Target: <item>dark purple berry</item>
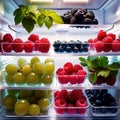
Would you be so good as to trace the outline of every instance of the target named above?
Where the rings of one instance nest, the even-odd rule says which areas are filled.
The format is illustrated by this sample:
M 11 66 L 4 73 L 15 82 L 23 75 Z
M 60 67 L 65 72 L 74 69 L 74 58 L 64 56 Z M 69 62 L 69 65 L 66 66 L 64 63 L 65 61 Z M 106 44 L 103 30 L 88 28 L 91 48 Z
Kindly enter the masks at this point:
M 93 19 L 95 20 L 92 20 L 93 25 L 94 24 L 98 24 L 98 20 L 97 19 Z
M 89 18 L 84 18 L 83 22 L 82 20 L 83 24 L 92 24 L 92 20 Z
M 72 52 L 72 48 L 69 46 L 67 46 L 65 50 L 67 50 L 65 51 L 69 53 Z

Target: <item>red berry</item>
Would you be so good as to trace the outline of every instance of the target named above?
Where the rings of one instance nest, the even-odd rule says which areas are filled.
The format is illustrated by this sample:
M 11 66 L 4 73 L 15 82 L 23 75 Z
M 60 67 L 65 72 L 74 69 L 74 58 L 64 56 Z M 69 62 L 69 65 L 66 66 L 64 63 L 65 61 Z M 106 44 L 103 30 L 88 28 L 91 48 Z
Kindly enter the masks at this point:
M 80 108 L 77 109 L 77 113 L 80 114 L 84 114 L 86 112 L 86 108 L 88 104 L 87 105 L 87 101 L 85 96 L 82 96 L 81 98 L 76 101 L 75 106 Z
M 65 112 L 65 108 L 67 105 L 66 101 L 63 99 L 57 99 L 56 101 L 55 99 L 55 104 L 56 112 L 60 114 L 63 114 Z
M 2 48 L 4 52 L 10 53 L 12 51 L 12 47 L 11 43 L 7 42 L 3 43 L 5 42 L 2 43 Z
M 26 41 L 24 44 L 24 49 L 26 53 L 30 53 L 33 52 L 34 48 L 34 43 L 31 41 Z
M 114 85 L 116 81 L 116 77 L 112 74 L 110 73 L 108 77 L 106 79 L 106 84 L 107 84 L 111 86 L 113 86 Z
M 13 38 L 11 34 L 8 33 L 4 35 L 3 38 L 3 42 L 7 42 L 11 43 L 13 40 Z
M 56 99 L 61 99 L 68 100 L 68 91 L 64 89 L 62 89 L 58 94 L 56 97 Z
M 34 41 L 39 40 L 39 36 L 36 34 L 32 34 L 28 37 L 28 41 L 29 40 L 33 42 L 36 42 Z
M 112 33 L 109 33 L 107 36 L 113 37 L 112 38 L 114 41 L 116 39 L 116 35 Z
M 34 43 L 35 47 L 34 48 L 35 51 L 39 51 L 41 42 L 39 41 L 41 40 L 36 40 Z
M 17 37 L 14 41 L 13 39 L 12 46 L 13 50 L 16 52 L 22 52 L 24 48 L 24 44 L 22 40 L 18 38 Z
M 50 43 L 48 39 L 46 38 L 42 38 L 40 41 L 40 46 L 39 51 L 43 53 L 47 53 L 49 51 L 51 43 L 50 45 Z
M 4 41 L 0 40 L 0 52 L 2 52 L 2 42 Z
M 107 35 L 107 34 L 104 30 L 100 30 L 97 35 L 97 39 L 100 40 L 104 39 Z
M 58 75 L 58 79 L 60 84 L 67 84 L 69 80 L 69 76 L 67 75 Z
M 104 48 L 104 43 L 102 41 L 99 41 L 95 42 L 95 48 L 97 52 L 102 52 Z
M 58 90 L 54 92 L 54 99 L 55 97 L 55 100 L 58 95 L 60 91 L 59 92 Z
M 101 76 L 98 76 L 96 81 L 95 84 L 100 85 L 104 83 L 105 83 L 105 78 Z
M 67 112 L 68 114 L 72 114 L 76 113 L 76 110 L 74 105 L 70 103 L 67 105 Z
M 74 64 L 73 67 L 73 72 L 78 72 L 76 71 L 80 70 L 84 68 L 82 66 L 78 64 Z
M 83 83 L 87 74 L 86 71 L 82 70 L 80 70 L 77 72 L 78 78 L 78 82 L 77 80 L 78 84 L 79 84 Z
M 78 76 L 76 75 L 69 75 L 69 82 L 72 84 L 77 84 L 78 78 Z
M 90 47 L 90 50 L 94 49 L 94 40 L 92 39 L 90 39 L 87 41 Z
M 102 40 L 104 44 L 104 52 L 108 52 L 112 49 L 112 45 L 113 39 L 109 36 L 106 37 Z
M 73 64 L 70 62 L 66 62 L 68 63 L 65 63 L 63 67 L 65 71 L 69 74 L 72 74 L 73 70 Z
M 58 68 L 56 72 L 56 76 L 57 75 L 61 72 L 64 71 L 63 68 Z
M 70 102 L 74 102 L 79 99 L 82 97 L 80 96 L 83 96 L 82 90 L 73 90 L 69 92 L 69 100 Z
M 120 42 L 118 40 L 114 40 L 112 43 L 112 51 L 115 52 L 119 52 L 120 50 Z

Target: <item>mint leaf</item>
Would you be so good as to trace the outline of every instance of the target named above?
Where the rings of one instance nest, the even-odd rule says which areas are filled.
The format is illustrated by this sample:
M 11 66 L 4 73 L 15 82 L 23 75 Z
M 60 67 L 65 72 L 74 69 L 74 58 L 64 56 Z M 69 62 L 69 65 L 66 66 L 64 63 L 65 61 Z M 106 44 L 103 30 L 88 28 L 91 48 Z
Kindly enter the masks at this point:
M 19 9 L 17 9 L 13 12 L 13 16 L 23 15 L 22 14 L 22 10 L 18 8 Z
M 37 6 L 35 5 L 30 5 L 29 7 L 28 5 L 28 10 L 29 12 L 33 12 L 37 10 Z
M 83 66 L 87 66 L 88 65 L 87 62 L 86 58 L 80 57 L 79 56 L 80 64 Z
M 96 74 L 89 74 L 89 77 L 88 75 L 89 80 L 92 84 L 96 83 L 97 79 L 97 78 Z
M 21 10 L 23 14 L 25 14 L 28 8 L 28 6 L 20 5 L 19 7 Z
M 33 12 L 29 12 L 28 15 L 29 16 L 33 19 L 36 20 L 36 14 Z
M 23 26 L 27 31 L 28 32 L 30 33 L 34 28 L 35 23 L 34 19 L 30 18 L 28 18 L 24 17 L 22 21 L 22 24 Z
M 50 17 L 46 17 L 45 20 L 45 24 L 48 29 L 50 29 L 53 24 L 53 19 Z
M 107 66 L 109 67 L 106 67 L 110 70 L 114 71 L 118 71 L 120 68 L 120 63 L 119 62 L 115 62 L 113 63 Z
M 105 78 L 108 77 L 109 73 L 110 75 L 110 70 L 102 70 L 98 72 L 97 75 L 97 76 L 101 76 Z
M 45 16 L 46 15 L 42 14 L 38 16 L 37 21 L 37 22 L 40 27 L 44 24 L 45 18 Z
M 39 10 L 40 13 L 46 15 L 46 10 L 41 8 Z
M 15 23 L 15 25 L 17 25 L 22 22 L 22 21 L 24 17 L 21 15 L 16 15 L 14 19 Z

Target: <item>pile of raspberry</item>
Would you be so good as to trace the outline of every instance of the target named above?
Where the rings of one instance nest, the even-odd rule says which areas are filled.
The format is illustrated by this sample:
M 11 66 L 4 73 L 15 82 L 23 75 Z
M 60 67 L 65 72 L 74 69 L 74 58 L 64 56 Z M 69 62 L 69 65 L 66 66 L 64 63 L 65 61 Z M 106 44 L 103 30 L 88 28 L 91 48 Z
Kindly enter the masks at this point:
M 54 103 L 55 109 L 58 114 L 85 114 L 86 112 L 86 108 L 87 110 L 88 105 L 86 97 L 81 89 L 73 90 L 69 90 L 69 91 L 65 89 L 61 89 L 63 90 L 58 90 L 54 92 Z
M 115 52 L 119 52 L 120 50 L 120 39 L 118 38 L 117 40 L 116 35 L 117 34 L 109 33 L 107 35 L 107 32 L 103 30 L 100 30 L 97 35 L 97 37 L 93 39 L 89 39 L 88 42 L 90 45 L 90 49 L 94 49 L 94 47 L 96 51 L 99 52 L 112 52 L 110 51 Z
M 58 78 L 59 83 L 62 84 L 68 84 L 68 83 L 72 85 L 76 84 L 80 84 L 83 83 L 87 75 L 87 72 L 82 68 L 84 67 L 79 64 L 74 64 L 70 62 L 66 62 L 63 66 L 64 67 L 61 67 L 56 70 L 56 74 Z

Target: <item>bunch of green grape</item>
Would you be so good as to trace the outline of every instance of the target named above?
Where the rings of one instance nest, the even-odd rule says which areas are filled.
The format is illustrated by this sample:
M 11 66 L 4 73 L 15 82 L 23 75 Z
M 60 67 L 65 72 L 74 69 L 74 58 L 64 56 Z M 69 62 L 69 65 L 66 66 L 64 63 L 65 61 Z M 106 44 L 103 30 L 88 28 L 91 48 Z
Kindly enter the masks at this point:
M 6 75 L 6 79 L 5 79 L 7 84 L 10 85 L 15 85 L 13 84 L 20 85 L 26 85 L 24 84 L 31 85 L 43 85 L 41 84 L 47 85 L 51 85 L 53 81 L 54 73 L 55 69 L 54 60 L 51 58 L 46 58 L 43 63 L 37 56 L 30 58 L 30 62 L 26 62 L 28 61 L 24 58 L 20 58 L 17 60 L 17 64 L 9 63 L 11 64 L 6 65 L 5 70 L 7 74 Z
M 49 111 L 48 110 L 51 104 L 52 91 L 50 90 L 7 90 L 7 94 L 3 97 L 2 102 L 2 104 L 5 109 L 13 111 L 17 116 L 26 116 L 24 115 L 36 116 L 40 115 L 43 112 Z

